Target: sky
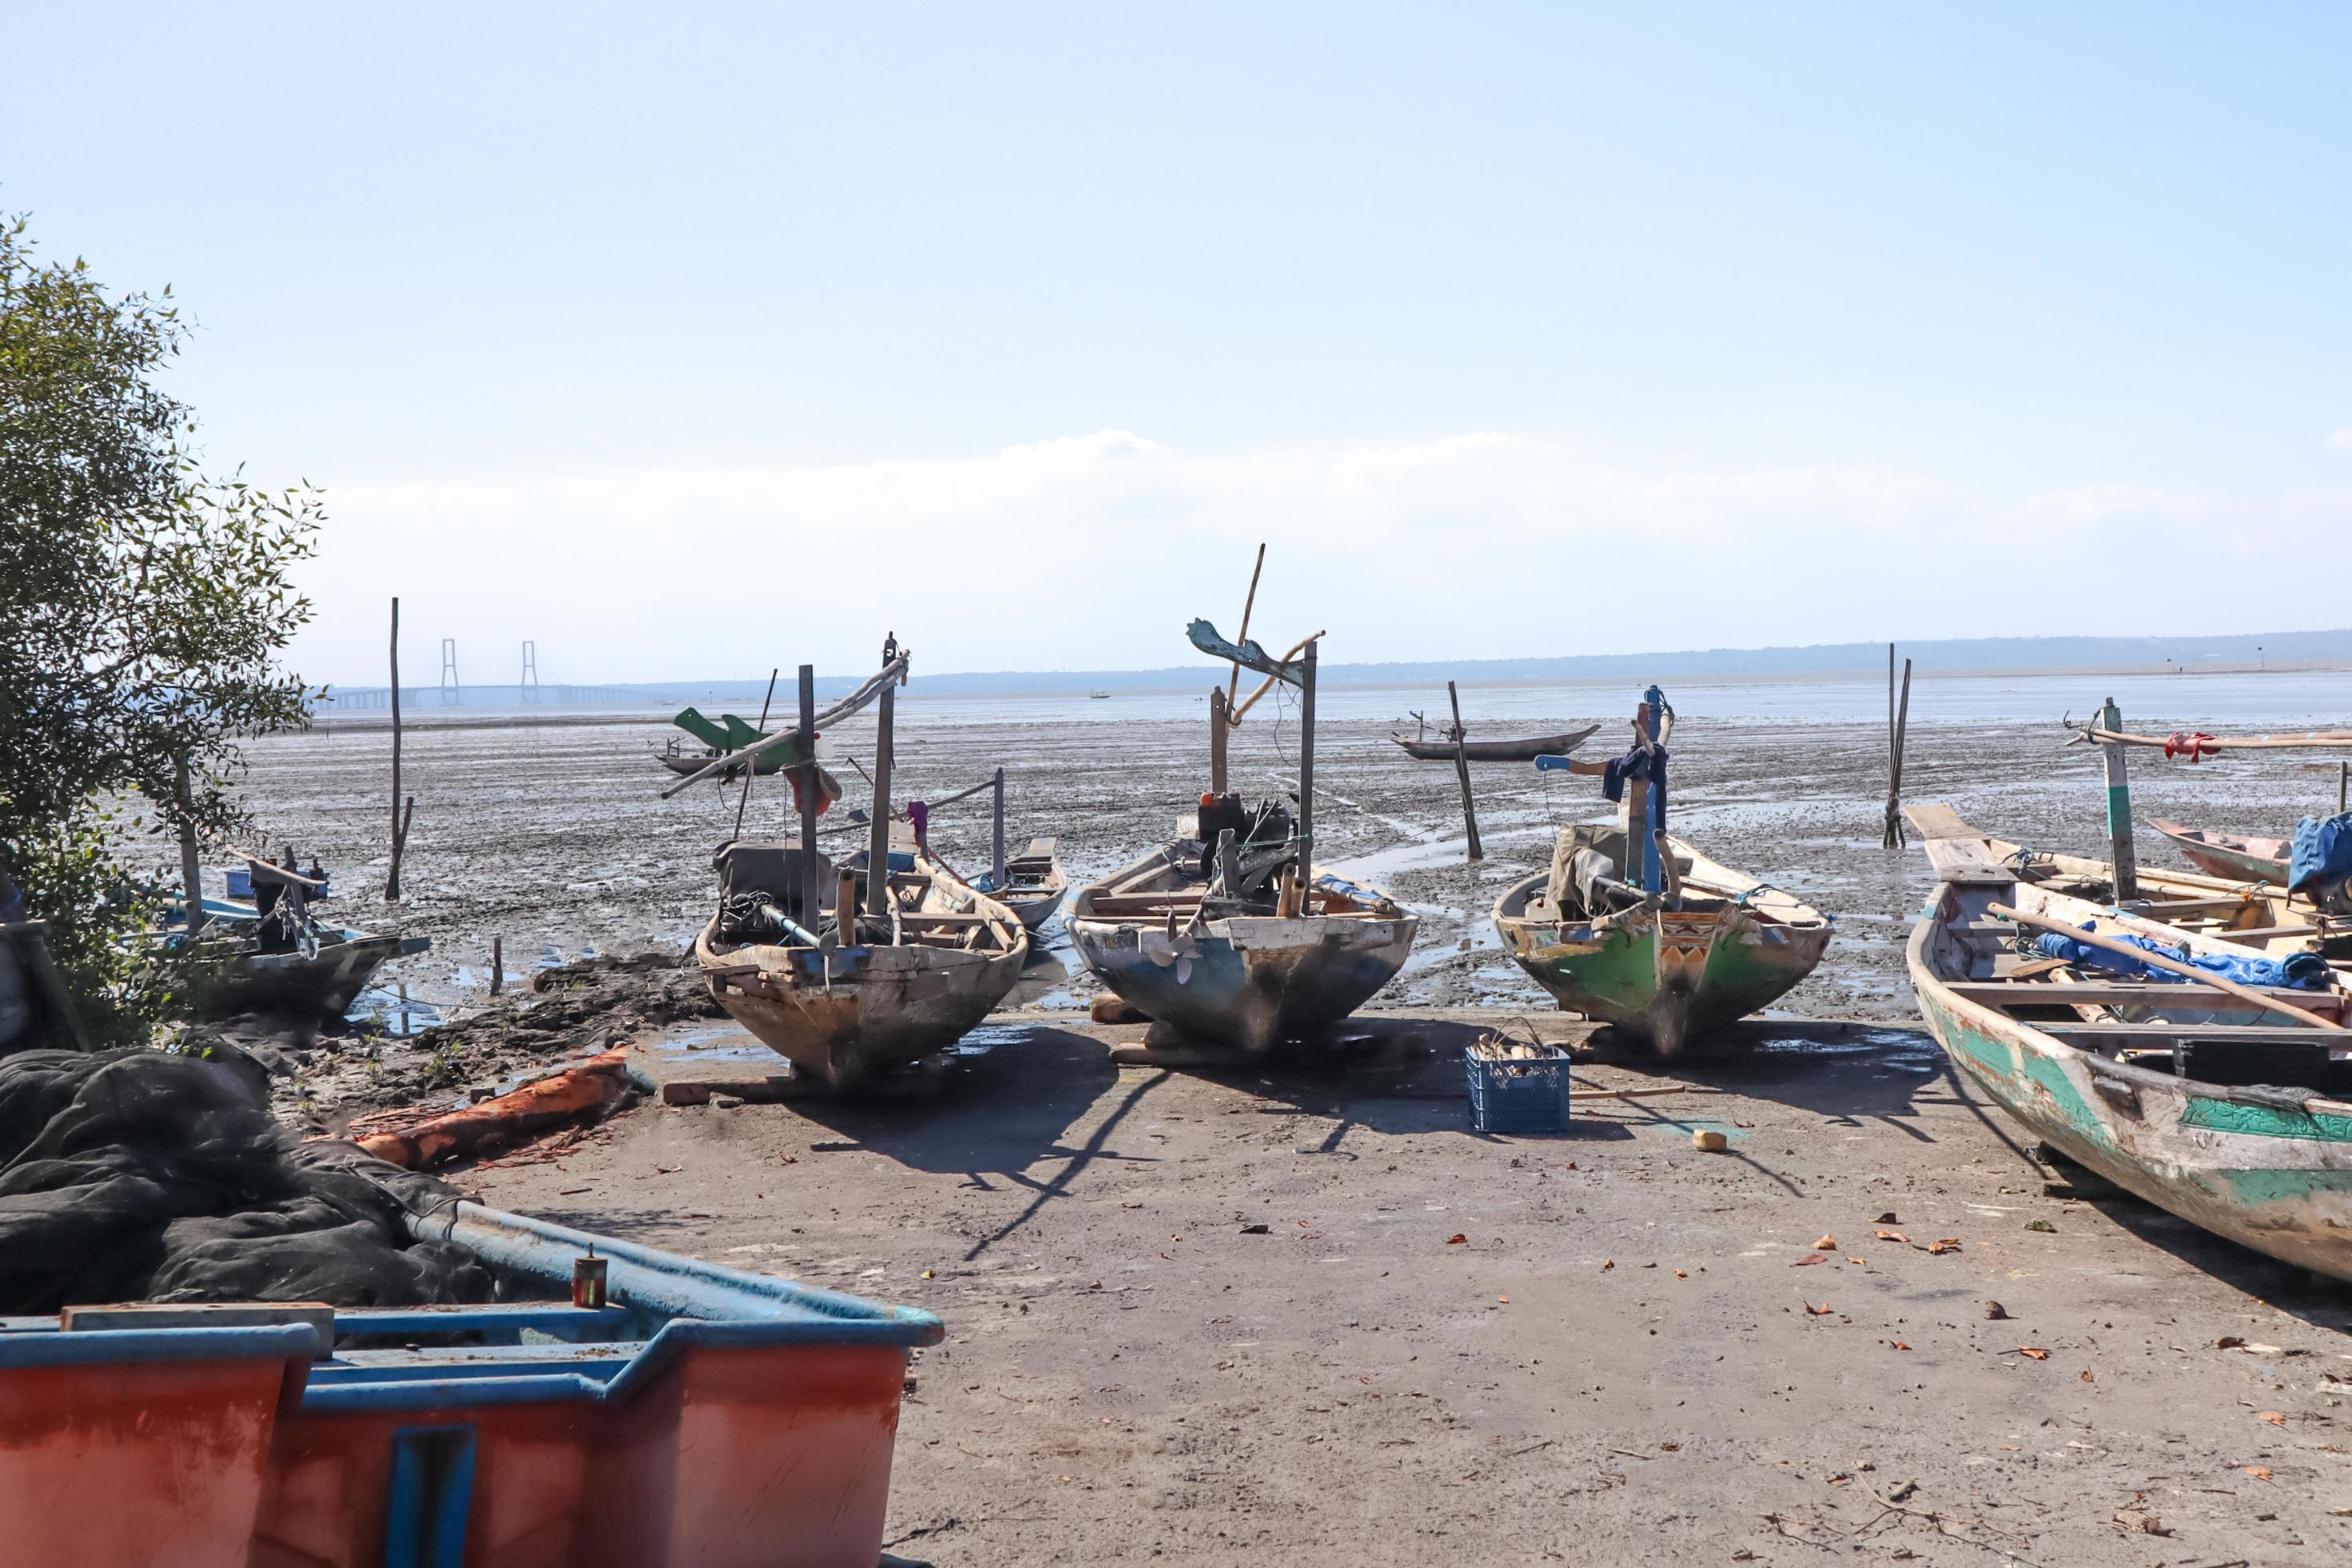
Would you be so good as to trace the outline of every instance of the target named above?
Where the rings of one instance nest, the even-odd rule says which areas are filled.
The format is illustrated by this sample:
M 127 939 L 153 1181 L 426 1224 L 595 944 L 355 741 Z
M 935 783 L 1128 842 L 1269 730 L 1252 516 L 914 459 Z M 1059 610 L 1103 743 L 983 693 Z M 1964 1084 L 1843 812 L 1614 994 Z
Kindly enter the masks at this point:
M 1234 630 L 1256 543 L 1269 546 L 1254 630 L 1276 642 L 1324 629 L 1332 660 L 1468 658 L 1975 635 L 2321 629 L 2351 621 L 2339 591 L 2296 595 L 2296 560 L 2339 560 L 2352 511 L 2350 8 L 2336 5 L 556 6 L 149 6 L 34 9 L 7 26 L 19 70 L 0 100 L 0 210 L 29 213 L 35 240 L 121 289 L 171 287 L 197 325 L 168 384 L 198 411 L 212 466 L 323 489 L 330 520 L 300 576 L 318 611 L 292 651 L 311 679 L 381 684 L 386 598 L 399 594 L 411 670 L 453 637 L 468 683 L 509 679 L 528 637 L 548 683 L 757 677 L 775 664 L 866 668 L 890 630 L 934 670 L 1151 668 L 1188 661 L 1181 627 L 1197 615 Z

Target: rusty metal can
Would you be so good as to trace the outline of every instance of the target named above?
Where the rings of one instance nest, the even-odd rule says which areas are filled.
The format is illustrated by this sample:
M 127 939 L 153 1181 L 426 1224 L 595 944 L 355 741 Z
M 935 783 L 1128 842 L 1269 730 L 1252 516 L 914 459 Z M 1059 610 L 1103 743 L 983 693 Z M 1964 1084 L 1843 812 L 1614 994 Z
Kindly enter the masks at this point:
M 576 1308 L 589 1310 L 602 1309 L 606 1305 L 607 1259 L 592 1254 L 575 1258 L 572 1274 L 572 1305 Z

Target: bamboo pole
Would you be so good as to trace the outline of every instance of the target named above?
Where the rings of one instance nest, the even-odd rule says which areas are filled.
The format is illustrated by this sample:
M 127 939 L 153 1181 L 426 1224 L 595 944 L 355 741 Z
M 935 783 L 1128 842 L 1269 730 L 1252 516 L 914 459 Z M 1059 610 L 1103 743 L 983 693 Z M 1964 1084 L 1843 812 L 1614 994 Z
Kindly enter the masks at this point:
M 730 839 L 740 838 L 752 782 L 758 771 L 755 759 L 745 764 L 745 773 L 739 798 L 739 806 Z M 764 733 L 772 706 L 773 692 L 781 667 L 772 667 L 772 675 L 763 701 L 758 729 Z
M 1484 859 L 1475 812 L 1475 804 L 1466 757 L 1465 732 L 1460 718 L 1456 683 L 1449 679 L 1448 691 L 1453 716 L 1452 735 L 1454 744 L 1454 756 L 1465 821 L 1467 842 L 1467 862 L 1475 864 Z
M 502 936 L 494 936 L 488 992 L 491 996 L 500 995 L 503 986 L 504 977 Z
M 2322 1029 L 2347 1033 L 2344 1025 L 2202 969 L 2053 918 L 2023 911 L 1996 901 L 1987 906 L 1987 914 L 2066 936 L 2081 942 L 2200 983 L 2259 1006 L 2263 1010 L 2281 1013 Z M 2063 1003 L 2063 988 L 2051 986 L 2051 1000 Z
M 413 813 L 413 797 L 404 812 L 402 781 L 402 748 L 403 741 L 398 661 L 399 599 L 394 595 L 391 601 L 390 658 L 390 701 L 392 722 L 392 760 L 391 763 L 392 837 L 384 896 L 386 902 L 401 901 L 400 872 L 406 835 L 407 813 Z
M 1266 546 L 1262 542 L 1258 548 L 1239 634 L 1235 640 L 1236 645 L 1246 642 Z M 1233 665 L 1231 676 L 1231 689 L 1227 695 L 1227 707 L 1231 707 L 1234 699 L 1238 694 L 1238 678 L 1240 667 L 1237 661 Z
M 1298 830 L 1302 847 L 1297 873 L 1298 897 L 1295 914 L 1303 915 L 1307 912 L 1307 889 L 1312 880 L 1316 847 L 1314 830 L 1314 754 L 1318 647 L 1317 641 L 1309 640 L 1301 654 L 1302 667 L 1301 699 L 1301 752 Z
M 1900 705 L 1895 710 L 1890 728 L 1889 788 L 1885 809 L 1884 847 L 1901 847 L 1906 837 L 1899 808 L 1902 772 L 1907 733 L 1907 708 L 1913 662 L 1906 658 L 1904 662 Z
M 884 689 L 878 700 L 875 769 L 872 780 L 875 791 L 867 844 L 866 912 L 878 922 L 886 918 L 890 910 L 889 859 L 891 777 L 895 757 L 895 684 Z M 896 655 L 894 634 L 885 646 L 885 665 Z

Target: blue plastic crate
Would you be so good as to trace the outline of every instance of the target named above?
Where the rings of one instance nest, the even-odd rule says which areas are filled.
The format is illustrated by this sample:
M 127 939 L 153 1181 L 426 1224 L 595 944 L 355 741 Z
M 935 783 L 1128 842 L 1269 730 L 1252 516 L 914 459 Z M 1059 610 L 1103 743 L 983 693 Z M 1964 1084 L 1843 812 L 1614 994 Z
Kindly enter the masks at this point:
M 1487 1060 L 1465 1054 L 1472 1130 L 1488 1133 L 1539 1133 L 1565 1131 L 1570 1122 L 1570 1053 L 1560 1047 L 1547 1047 L 1544 1058 Z

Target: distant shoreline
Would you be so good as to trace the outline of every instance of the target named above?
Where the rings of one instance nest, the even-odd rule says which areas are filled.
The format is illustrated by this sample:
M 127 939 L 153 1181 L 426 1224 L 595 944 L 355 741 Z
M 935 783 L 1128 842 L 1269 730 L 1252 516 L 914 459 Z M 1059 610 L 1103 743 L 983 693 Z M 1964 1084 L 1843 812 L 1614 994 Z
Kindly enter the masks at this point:
M 740 702 L 742 698 L 723 690 L 716 694 L 687 693 L 624 703 L 566 706 L 547 711 L 533 704 L 501 703 L 476 708 L 440 706 L 430 698 L 403 712 L 403 729 L 501 729 L 666 723 L 681 702 Z M 1965 668 L 1914 668 L 1914 682 L 1994 679 L 2033 679 L 2091 677 L 2240 677 L 2352 671 L 2352 661 L 2326 660 L 2270 660 L 2262 664 L 2214 661 L 2179 666 L 2162 664 Z M 1885 670 L 1847 668 L 1804 671 L 1674 672 L 1664 677 L 1671 685 L 1790 686 L 1881 679 Z M 1082 682 L 1066 687 L 926 691 L 919 675 L 898 700 L 902 702 L 944 703 L 1085 698 L 1101 688 Z M 1607 674 L 1459 680 L 1464 691 L 1621 685 L 1631 677 Z M 360 733 L 391 729 L 390 712 L 381 705 L 336 713 L 330 705 L 314 716 L 313 731 Z M 1326 689 L 1426 691 L 1439 687 L 1430 679 L 1350 679 L 1336 676 L 1326 679 Z M 1182 692 L 1192 686 L 1173 681 L 1114 689 L 1107 700 Z M 1200 689 L 1222 683 L 1223 670 L 1205 667 L 1196 675 Z

